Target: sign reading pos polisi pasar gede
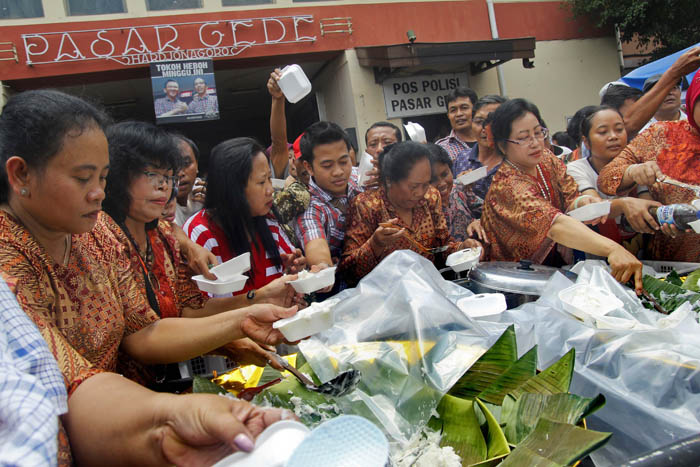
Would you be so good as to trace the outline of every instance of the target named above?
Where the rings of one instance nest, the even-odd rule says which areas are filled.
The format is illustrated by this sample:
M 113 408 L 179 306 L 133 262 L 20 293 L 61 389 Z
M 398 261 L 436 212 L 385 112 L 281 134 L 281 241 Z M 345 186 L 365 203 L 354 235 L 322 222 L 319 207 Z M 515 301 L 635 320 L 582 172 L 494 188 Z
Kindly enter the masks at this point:
M 388 79 L 383 82 L 383 89 L 387 118 L 396 118 L 445 113 L 445 97 L 451 89 L 461 86 L 468 86 L 468 78 L 467 73 L 450 73 L 446 74 L 425 75 Z

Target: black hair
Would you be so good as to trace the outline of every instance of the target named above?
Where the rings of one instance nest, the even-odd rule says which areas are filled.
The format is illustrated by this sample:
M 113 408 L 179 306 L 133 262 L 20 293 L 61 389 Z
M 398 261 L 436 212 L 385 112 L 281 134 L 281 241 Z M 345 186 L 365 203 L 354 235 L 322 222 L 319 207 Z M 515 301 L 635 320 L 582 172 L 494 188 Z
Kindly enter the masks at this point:
M 397 182 L 405 179 L 418 161 L 425 159 L 430 160 L 430 152 L 425 144 L 410 141 L 406 141 L 386 146 L 383 152 L 378 155 L 378 161 L 380 169 L 379 177 L 384 186 L 388 182 Z
M 171 79 L 169 79 L 165 82 L 164 87 L 165 89 L 170 82 L 174 82 L 174 83 L 178 84 L 178 88 L 179 86 L 179 82 L 177 80 Z
M 588 138 L 592 127 L 592 121 L 595 115 L 601 111 L 610 110 L 615 112 L 623 118 L 622 114 L 620 113 L 618 109 L 608 106 L 603 105 L 594 108 L 585 116 L 581 122 L 580 127 L 580 132 L 582 137 L 584 136 Z
M 449 111 L 449 104 L 459 98 L 465 97 L 469 98 L 473 106 L 477 104 L 478 98 L 476 92 L 469 88 L 465 87 L 457 87 L 450 90 L 448 94 L 445 97 L 445 105 L 447 110 Z
M 132 201 L 129 191 L 131 185 L 143 172 L 149 166 L 173 171 L 176 176 L 182 163 L 182 159 L 177 141 L 171 134 L 150 122 L 128 121 L 115 124 L 107 128 L 106 133 L 109 146 L 110 164 L 105 191 L 105 198 L 103 202 L 103 210 L 113 218 L 122 228 Z M 146 224 L 147 229 L 157 226 L 158 218 Z M 173 186 L 172 197 L 177 186 Z
M 566 131 L 560 131 L 552 134 L 552 139 L 556 145 L 566 147 L 572 150 L 576 149 L 577 146 L 575 142 L 569 135 Z
M 223 231 L 231 249 L 237 255 L 251 251 L 251 240 L 257 251 L 262 247 L 277 268 L 283 266 L 278 247 L 271 233 L 265 216 L 252 216 L 245 192 L 253 166 L 253 160 L 256 155 L 264 152 L 263 146 L 253 138 L 241 137 L 227 140 L 219 144 L 212 149 L 209 160 L 209 175 L 207 181 L 207 188 L 204 205 L 206 212 Z M 251 270 L 251 278 L 254 274 L 254 266 Z
M 433 143 L 424 144 L 428 150 L 429 154 L 428 153 L 432 168 L 437 163 L 447 164 L 454 177 L 453 166 L 453 162 L 446 150 L 443 147 Z
M 493 120 L 491 123 L 491 129 L 496 148 L 502 153 L 499 143 L 502 143 L 509 139 L 513 122 L 529 113 L 534 114 L 540 125 L 544 127 L 544 123 L 540 114 L 539 110 L 536 105 L 526 99 L 516 98 L 503 103 L 500 107 L 493 112 Z
M 504 103 L 508 100 L 506 97 L 498 95 L 493 94 L 487 95 L 480 97 L 474 105 L 472 115 L 476 114 L 477 111 L 484 106 L 496 104 L 500 105 Z
M 568 123 L 566 131 L 572 139 L 573 139 L 577 146 L 579 146 L 581 142 L 581 123 L 591 112 L 595 110 L 598 106 L 591 106 L 593 105 L 583 107 L 577 111 Z
M 351 145 L 350 140 L 346 132 L 340 126 L 335 123 L 326 121 L 320 121 L 313 124 L 306 129 L 300 141 L 300 145 L 301 155 L 300 159 L 312 164 L 314 158 L 313 149 L 317 146 L 325 144 L 334 143 L 340 141 L 344 141 L 349 152 Z
M 199 161 L 200 157 L 200 151 L 196 143 L 192 140 L 180 133 L 176 131 L 170 131 L 170 134 L 177 140 L 179 140 L 187 144 L 191 148 L 193 153 L 196 160 Z
M 368 135 L 371 130 L 375 128 L 385 127 L 393 129 L 398 143 L 399 142 L 403 141 L 403 135 L 401 129 L 395 125 L 389 122 L 383 121 L 379 121 L 381 122 L 376 122 L 370 126 L 367 130 L 365 134 L 365 144 L 369 143 L 368 142 Z
M 627 100 L 631 99 L 636 102 L 643 94 L 641 90 L 629 86 L 621 85 L 613 85 L 608 87 L 604 95 L 602 96 L 600 104 L 612 107 L 618 110 L 625 104 Z
M 17 156 L 22 157 L 30 168 L 40 171 L 44 169 L 51 158 L 61 151 L 67 137 L 79 137 L 85 130 L 96 129 L 103 131 L 109 123 L 109 118 L 102 110 L 80 98 L 54 90 L 35 90 L 19 93 L 9 98 L 0 115 L 0 203 L 9 201 L 10 188 L 5 170 L 5 164 L 10 157 Z

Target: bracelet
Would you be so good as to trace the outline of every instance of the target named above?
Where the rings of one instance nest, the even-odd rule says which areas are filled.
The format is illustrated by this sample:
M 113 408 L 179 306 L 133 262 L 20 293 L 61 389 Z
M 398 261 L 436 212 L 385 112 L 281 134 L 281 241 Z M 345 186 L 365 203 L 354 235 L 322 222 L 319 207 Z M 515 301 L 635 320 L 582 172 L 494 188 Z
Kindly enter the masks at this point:
M 624 179 L 626 175 L 627 176 L 630 169 L 640 164 L 632 164 L 628 166 L 623 173 L 623 175 L 622 179 Z
M 582 195 L 578 197 L 577 197 L 574 202 L 574 209 L 576 209 L 578 208 L 578 204 L 581 199 L 585 197 L 592 198 L 592 196 L 590 195 Z

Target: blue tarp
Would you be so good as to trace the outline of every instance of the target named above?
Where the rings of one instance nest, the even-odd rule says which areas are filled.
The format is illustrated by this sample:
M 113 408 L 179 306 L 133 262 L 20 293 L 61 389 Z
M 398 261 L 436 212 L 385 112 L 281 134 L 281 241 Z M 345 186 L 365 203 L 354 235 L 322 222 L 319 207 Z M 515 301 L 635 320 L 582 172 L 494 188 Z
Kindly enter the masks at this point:
M 620 79 L 622 81 L 631 86 L 641 90 L 646 79 L 655 75 L 664 73 L 677 59 L 681 55 L 693 47 L 700 46 L 700 42 L 685 49 L 655 61 L 642 66 L 634 70 Z M 688 83 L 692 82 L 692 79 L 695 72 L 686 75 Z

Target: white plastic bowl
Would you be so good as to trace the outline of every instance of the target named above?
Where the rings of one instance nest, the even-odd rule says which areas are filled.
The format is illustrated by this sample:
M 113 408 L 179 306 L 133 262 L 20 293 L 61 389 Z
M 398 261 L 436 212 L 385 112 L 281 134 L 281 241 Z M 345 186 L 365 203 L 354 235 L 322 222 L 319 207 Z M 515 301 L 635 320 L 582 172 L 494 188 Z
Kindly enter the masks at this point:
M 297 341 L 323 331 L 332 327 L 334 323 L 333 312 L 333 307 L 340 301 L 337 299 L 329 299 L 323 302 L 314 302 L 308 307 L 299 311 L 292 317 L 279 320 L 273 323 L 273 328 L 279 329 L 288 341 Z
M 486 165 L 479 168 L 471 171 L 465 174 L 461 175 L 456 180 L 463 185 L 468 185 L 473 183 L 487 176 L 488 173 Z
M 596 203 L 592 203 L 568 212 L 567 215 L 583 222 L 595 219 L 609 214 L 611 203 L 609 200 Z
M 285 180 L 283 179 L 273 178 L 271 179 L 272 185 L 274 190 L 280 190 L 284 189 L 285 185 Z
M 460 250 L 448 256 L 445 264 L 456 272 L 461 272 L 474 267 L 478 264 L 482 251 L 481 246 L 476 248 L 471 248 Z
M 282 420 L 271 425 L 262 432 L 258 437 L 255 444 L 255 448 L 251 453 L 237 452 L 228 456 L 216 463 L 213 467 L 257 467 L 261 466 L 272 467 L 283 467 L 296 449 L 311 432 L 306 426 L 299 422 L 290 420 Z
M 214 281 L 207 279 L 202 275 L 198 275 L 191 278 L 197 283 L 198 288 L 202 291 L 215 295 L 223 295 L 240 291 L 244 288 L 248 277 L 244 275 L 234 275 L 223 278 L 219 278 Z
M 607 290 L 586 284 L 576 284 L 560 291 L 558 295 L 563 305 L 564 310 L 585 321 L 590 321 L 590 318 L 596 318 L 603 317 L 616 309 L 623 307 L 623 302 Z
M 507 309 L 506 299 L 504 295 L 500 293 L 484 293 L 462 298 L 456 304 L 460 310 L 470 317 L 479 317 L 498 314 L 501 313 Z
M 298 293 L 308 294 L 327 287 L 335 285 L 335 275 L 336 267 L 330 267 L 315 273 L 307 273 L 308 277 L 289 282 Z

